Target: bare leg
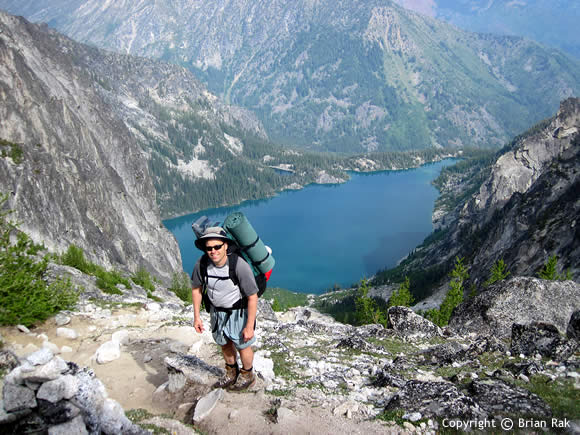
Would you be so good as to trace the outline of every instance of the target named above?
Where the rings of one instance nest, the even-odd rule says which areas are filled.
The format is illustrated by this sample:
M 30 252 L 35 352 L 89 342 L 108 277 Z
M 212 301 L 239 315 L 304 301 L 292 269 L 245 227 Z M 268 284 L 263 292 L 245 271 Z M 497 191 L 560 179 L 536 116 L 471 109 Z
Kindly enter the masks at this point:
M 231 365 L 235 364 L 237 359 L 237 355 L 235 347 L 233 343 L 234 342 L 228 341 L 226 345 L 221 346 L 223 356 L 226 363 Z
M 253 347 L 249 346 L 244 349 L 239 350 L 240 356 L 242 363 L 242 367 L 246 370 L 252 369 L 253 365 L 254 353 L 252 348 Z

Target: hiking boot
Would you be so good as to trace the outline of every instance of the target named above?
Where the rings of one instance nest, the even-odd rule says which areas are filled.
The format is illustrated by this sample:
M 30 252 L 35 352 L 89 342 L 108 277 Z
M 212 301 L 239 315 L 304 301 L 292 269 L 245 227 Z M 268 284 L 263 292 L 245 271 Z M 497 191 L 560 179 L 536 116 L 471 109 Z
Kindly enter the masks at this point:
M 248 388 L 254 385 L 256 381 L 256 377 L 253 371 L 253 368 L 246 370 L 242 368 L 240 372 L 236 382 L 231 388 L 233 390 L 240 391 Z
M 226 388 L 234 384 L 238 378 L 239 373 L 239 369 L 237 363 L 230 365 L 226 363 L 225 370 L 225 375 L 221 378 L 214 384 L 214 388 Z

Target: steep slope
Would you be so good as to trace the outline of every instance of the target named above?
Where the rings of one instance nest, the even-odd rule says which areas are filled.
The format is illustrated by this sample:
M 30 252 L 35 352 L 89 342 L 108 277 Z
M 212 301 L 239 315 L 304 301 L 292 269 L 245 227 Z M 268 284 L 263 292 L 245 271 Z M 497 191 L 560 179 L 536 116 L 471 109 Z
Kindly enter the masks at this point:
M 500 146 L 519 131 L 552 113 L 561 99 L 578 94 L 580 88 L 580 66 L 577 61 L 559 52 L 519 38 L 471 34 L 439 21 L 404 9 L 388 0 L 372 0 L 363 2 L 299 0 L 295 2 L 242 0 L 207 2 L 185 0 L 163 3 L 150 0 L 109 2 L 105 0 L 42 2 L 3 0 L 0 5 L 14 12 L 26 13 L 29 18 L 46 22 L 78 40 L 118 51 L 167 60 L 188 67 L 208 84 L 209 89 L 231 102 L 253 109 L 263 122 L 272 140 L 319 149 L 351 152 L 465 145 Z
M 72 243 L 83 248 L 88 258 L 100 264 L 134 271 L 142 266 L 159 277 L 169 278 L 174 271 L 181 270 L 180 254 L 175 238 L 162 226 L 155 198 L 155 191 L 148 171 L 146 158 L 133 137 L 119 118 L 115 117 L 110 108 L 96 90 L 88 73 L 75 63 L 75 53 L 58 44 L 56 34 L 40 30 L 22 19 L 0 13 L 0 131 L 2 157 L 0 161 L 0 192 L 10 193 L 8 206 L 15 210 L 15 219 L 21 223 L 21 229 L 53 251 L 64 252 Z
M 512 275 L 534 276 L 552 255 L 559 257 L 559 269 L 568 270 L 576 281 L 580 276 L 580 233 L 578 229 L 578 217 L 580 213 L 580 99 L 564 100 L 557 115 L 543 122 L 515 139 L 492 160 L 461 173 L 444 172 L 443 193 L 449 197 L 462 198 L 464 190 L 473 190 L 474 194 L 456 201 L 456 206 L 444 216 L 439 216 L 439 230 L 394 271 L 388 272 L 385 276 L 403 275 L 420 269 L 440 278 L 449 270 L 456 256 L 465 257 L 465 264 L 469 265 L 472 282 L 482 284 L 489 276 L 491 268 L 496 261 L 503 259 Z

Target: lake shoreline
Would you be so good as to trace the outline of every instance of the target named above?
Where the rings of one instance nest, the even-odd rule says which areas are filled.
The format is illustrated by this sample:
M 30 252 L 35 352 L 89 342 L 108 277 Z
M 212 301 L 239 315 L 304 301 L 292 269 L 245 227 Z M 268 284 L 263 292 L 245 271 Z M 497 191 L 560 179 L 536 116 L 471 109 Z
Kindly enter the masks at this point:
M 189 273 L 200 253 L 193 248 L 194 238 L 190 224 L 203 215 L 215 222 L 222 222 L 231 212 L 240 211 L 244 213 L 264 242 L 273 248 L 276 265 L 270 285 L 302 293 L 320 294 L 333 287 L 347 287 L 386 268 L 394 267 L 398 261 L 422 242 L 433 230 L 432 217 L 434 204 L 439 192 L 432 182 L 444 167 L 454 164 L 454 160 L 444 159 L 424 164 L 416 168 L 367 172 L 353 171 L 348 183 L 322 184 L 312 183 L 298 191 L 284 191 L 271 198 L 247 201 L 238 205 L 208 209 L 164 221 L 166 228 L 173 233 L 180 245 L 184 269 Z M 356 246 L 351 237 L 356 237 Z
M 302 190 L 308 186 L 317 185 L 338 185 L 346 183 L 351 180 L 350 173 L 361 175 L 371 175 L 389 172 L 394 172 L 411 170 L 419 168 L 426 165 L 440 162 L 449 159 L 459 159 L 457 153 L 455 153 L 428 160 L 411 166 L 398 168 L 372 170 L 368 170 L 344 169 L 348 177 L 348 178 L 340 182 L 333 182 L 325 183 L 313 182 L 306 184 L 298 184 L 296 188 L 291 188 L 292 184 L 282 189 L 276 191 L 271 195 L 255 199 L 242 199 L 234 203 L 225 203 L 213 208 L 222 208 L 243 206 L 244 202 L 267 200 L 275 197 L 284 192 Z M 172 215 L 165 215 L 160 212 L 162 222 L 163 221 L 170 220 L 197 213 L 207 209 L 200 209 Z M 295 185 L 298 183 L 292 183 Z

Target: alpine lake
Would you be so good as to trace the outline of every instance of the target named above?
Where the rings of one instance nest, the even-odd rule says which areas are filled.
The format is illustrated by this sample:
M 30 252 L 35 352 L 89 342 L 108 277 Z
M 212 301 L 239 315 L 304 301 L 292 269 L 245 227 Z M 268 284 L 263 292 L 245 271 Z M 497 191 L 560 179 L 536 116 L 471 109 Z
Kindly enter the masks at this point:
M 191 226 L 200 216 L 207 216 L 211 221 L 222 223 L 231 212 L 240 211 L 245 215 L 265 244 L 271 247 L 276 263 L 267 287 L 279 287 L 301 293 L 320 293 L 336 287 L 347 288 L 364 278 L 369 278 L 380 270 L 392 267 L 423 241 L 432 231 L 431 215 L 438 192 L 431 183 L 444 167 L 455 163 L 454 158 L 427 164 L 415 169 L 377 172 L 368 174 L 350 173 L 351 178 L 347 183 L 328 185 L 311 184 L 300 190 L 284 191 L 269 199 L 244 202 L 236 206 L 210 209 L 164 221 L 165 226 L 173 233 L 179 244 L 185 271 L 190 275 L 195 263 L 202 253 L 194 244 L 194 234 Z

